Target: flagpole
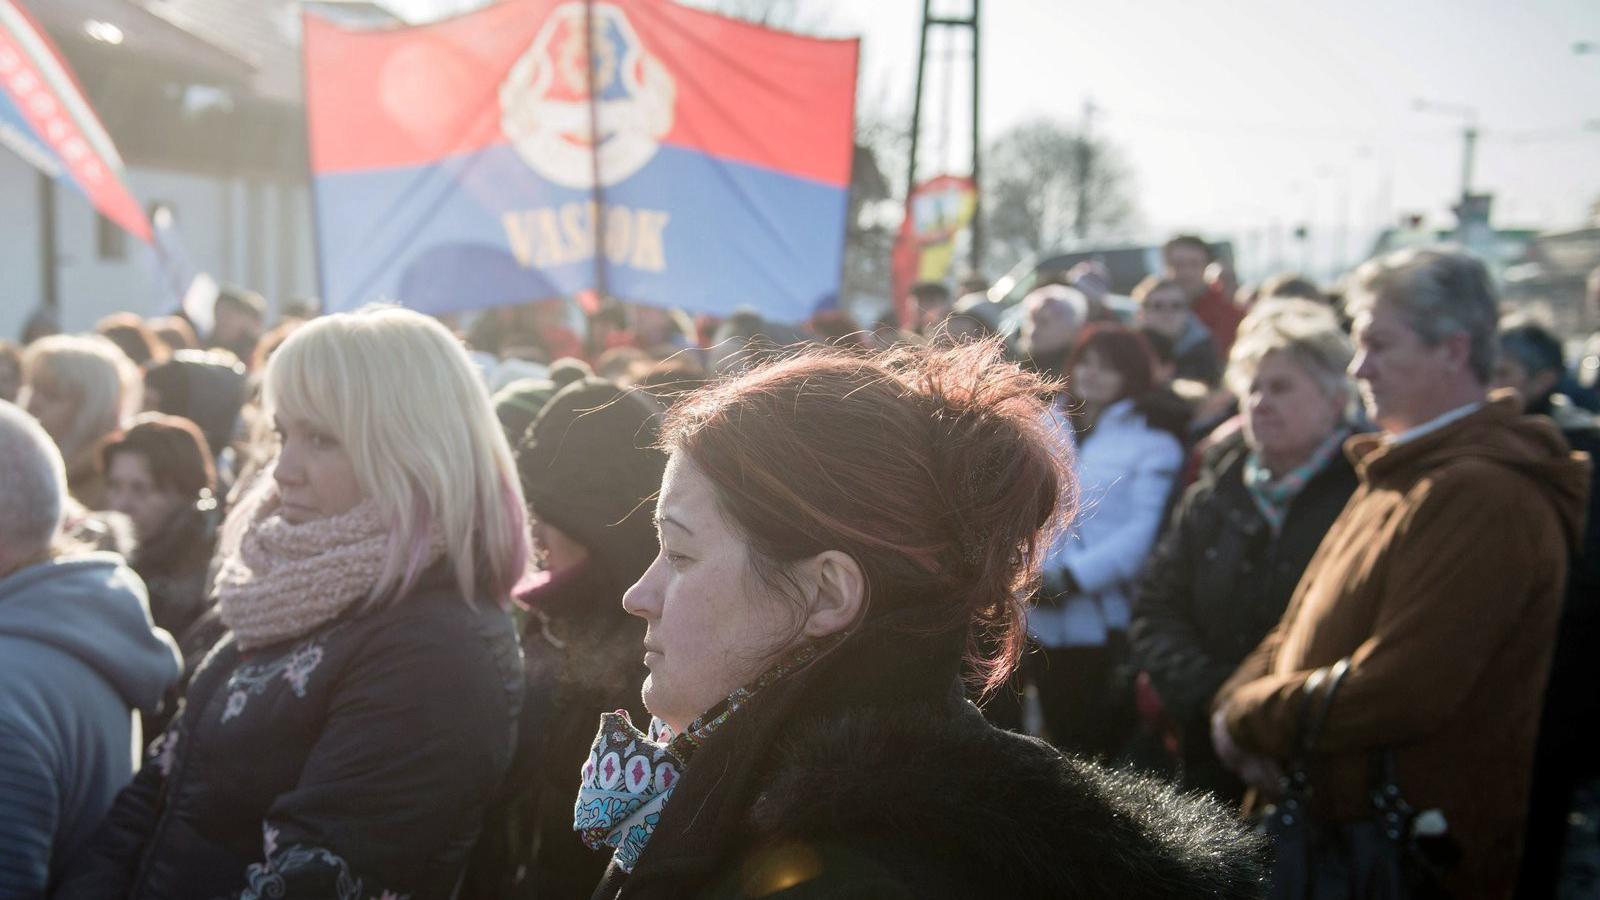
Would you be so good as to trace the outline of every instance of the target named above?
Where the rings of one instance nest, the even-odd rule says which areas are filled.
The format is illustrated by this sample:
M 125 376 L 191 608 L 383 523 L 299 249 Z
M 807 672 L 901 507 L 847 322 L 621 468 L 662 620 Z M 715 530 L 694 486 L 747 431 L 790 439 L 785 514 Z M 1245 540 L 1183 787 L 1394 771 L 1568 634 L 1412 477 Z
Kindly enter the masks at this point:
M 599 150 L 600 139 L 597 85 L 595 62 L 593 0 L 584 0 L 584 41 L 589 107 L 593 216 L 593 230 L 594 289 L 597 296 L 597 310 L 605 303 L 609 295 L 604 252 L 605 212 L 601 182 Z
M 316 274 L 318 301 L 318 314 L 326 313 L 331 299 L 325 271 L 320 236 L 320 213 L 312 155 L 312 142 L 309 94 L 311 90 L 311 71 L 305 37 L 308 31 L 310 11 L 301 9 L 302 104 L 305 111 L 304 124 L 306 151 L 305 173 L 311 222 L 310 228 L 312 257 Z
M 57 230 L 56 225 L 56 196 L 53 177 L 40 170 L 38 177 L 40 212 L 40 258 L 42 303 L 55 321 L 60 322 Z

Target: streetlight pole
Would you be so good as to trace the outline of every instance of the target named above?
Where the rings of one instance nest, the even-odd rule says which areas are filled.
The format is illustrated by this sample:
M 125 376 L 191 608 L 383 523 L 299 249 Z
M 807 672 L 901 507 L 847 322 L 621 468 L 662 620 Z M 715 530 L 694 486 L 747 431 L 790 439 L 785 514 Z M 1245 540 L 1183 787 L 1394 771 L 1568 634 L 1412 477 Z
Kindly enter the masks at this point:
M 1315 170 L 1315 175 L 1319 182 L 1326 181 L 1330 183 L 1337 179 L 1340 188 L 1337 199 L 1337 227 L 1332 233 L 1333 240 L 1327 272 L 1329 282 L 1336 280 L 1348 264 L 1347 253 L 1351 213 L 1351 181 L 1352 175 L 1350 166 L 1322 165 Z
M 1477 125 L 1477 109 L 1461 104 L 1443 103 L 1421 99 L 1415 99 L 1412 107 L 1419 112 L 1431 112 L 1455 116 L 1465 120 L 1463 131 L 1463 150 L 1461 192 L 1461 202 L 1466 205 L 1471 194 L 1477 140 L 1479 136 Z

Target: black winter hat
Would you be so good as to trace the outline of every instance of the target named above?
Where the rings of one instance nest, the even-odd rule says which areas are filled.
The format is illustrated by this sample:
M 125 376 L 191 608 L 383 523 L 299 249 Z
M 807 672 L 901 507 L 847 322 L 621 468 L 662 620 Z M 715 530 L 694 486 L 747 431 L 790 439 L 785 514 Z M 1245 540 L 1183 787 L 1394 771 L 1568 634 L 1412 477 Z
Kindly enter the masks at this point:
M 493 395 L 492 402 L 497 416 L 511 446 L 517 448 L 527 436 L 527 432 L 544 407 L 560 389 L 574 382 L 593 377 L 593 373 L 584 362 L 566 357 L 551 367 L 547 379 L 523 378 L 507 384 Z
M 533 514 L 576 540 L 620 578 L 634 581 L 656 555 L 651 498 L 659 491 L 666 455 L 653 446 L 659 435 L 659 406 L 649 396 L 594 377 L 566 385 L 546 403 L 518 451 L 518 467 Z
M 249 379 L 244 366 L 230 355 L 208 351 L 180 350 L 169 360 L 145 371 L 144 383 L 159 395 L 156 411 L 189 419 L 201 429 L 213 454 L 220 454 L 231 443 L 241 410 L 249 395 Z

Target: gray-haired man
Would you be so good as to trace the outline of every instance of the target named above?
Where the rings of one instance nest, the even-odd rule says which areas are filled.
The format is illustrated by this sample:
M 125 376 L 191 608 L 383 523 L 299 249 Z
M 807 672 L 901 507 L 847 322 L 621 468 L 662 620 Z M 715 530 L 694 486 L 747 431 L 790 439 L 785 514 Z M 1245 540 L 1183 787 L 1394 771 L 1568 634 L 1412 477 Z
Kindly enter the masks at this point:
M 63 554 L 58 546 L 66 497 L 64 464 L 52 440 L 35 420 L 15 405 L 0 400 L 0 749 L 0 897 L 42 897 L 71 864 L 74 855 L 98 826 L 117 792 L 129 781 L 142 746 L 137 710 L 153 711 L 180 673 L 181 665 L 171 638 L 151 624 L 144 585 L 118 555 L 105 553 Z

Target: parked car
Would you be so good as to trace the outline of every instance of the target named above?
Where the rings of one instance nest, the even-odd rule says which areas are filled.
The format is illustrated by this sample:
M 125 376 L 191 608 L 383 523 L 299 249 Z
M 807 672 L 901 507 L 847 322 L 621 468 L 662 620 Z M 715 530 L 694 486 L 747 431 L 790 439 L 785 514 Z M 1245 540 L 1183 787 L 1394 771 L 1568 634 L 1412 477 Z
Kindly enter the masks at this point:
M 1020 329 L 1020 301 L 1035 288 L 1054 278 L 1059 278 L 1079 263 L 1094 260 L 1104 265 L 1110 276 L 1110 293 L 1104 300 L 1106 306 L 1127 323 L 1133 320 L 1136 308 L 1129 295 L 1137 284 L 1149 275 L 1159 273 L 1162 268 L 1160 245 L 1131 245 L 1105 248 L 1088 248 L 1026 257 L 995 283 L 988 292 L 989 300 L 1002 308 L 1001 330 L 1010 337 Z M 1232 268 L 1235 263 L 1232 242 L 1222 241 L 1210 245 L 1215 258 Z

